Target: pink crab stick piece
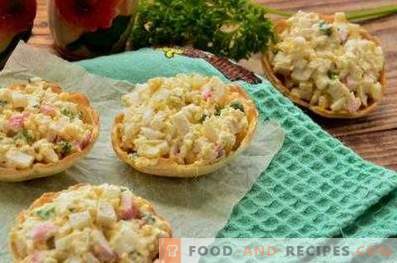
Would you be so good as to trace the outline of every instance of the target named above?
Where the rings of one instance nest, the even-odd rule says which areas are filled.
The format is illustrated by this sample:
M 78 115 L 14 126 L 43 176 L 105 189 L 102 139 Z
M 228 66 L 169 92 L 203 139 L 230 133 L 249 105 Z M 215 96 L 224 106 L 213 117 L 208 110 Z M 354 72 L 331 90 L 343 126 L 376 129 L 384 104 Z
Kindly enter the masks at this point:
M 80 152 L 82 150 L 88 145 L 91 139 L 91 133 L 87 133 L 83 138 L 84 139 L 75 142 L 74 144 L 78 150 L 79 148 Z
M 139 214 L 139 212 L 136 206 L 133 198 L 130 194 L 126 193 L 122 193 L 121 198 L 121 203 L 120 218 L 123 220 L 129 220 L 135 218 L 137 218 Z
M 87 133 L 82 140 L 80 144 L 81 148 L 82 149 L 86 147 L 89 143 L 91 139 L 91 133 Z
M 56 108 L 50 105 L 42 105 L 40 108 L 40 112 L 46 115 L 51 116 L 51 117 L 56 115 Z
M 29 113 L 21 113 L 23 114 L 18 114 L 11 116 L 12 117 L 8 120 L 7 127 L 10 130 L 17 131 L 23 128 L 24 122 L 29 115 Z
M 205 89 L 202 91 L 202 95 L 205 100 L 207 100 L 211 98 L 212 97 L 212 93 L 211 90 L 207 89 Z
M 32 237 L 34 242 L 43 242 L 47 240 L 51 237 L 57 232 L 58 228 L 57 226 L 52 223 L 46 222 L 35 227 L 32 231 Z
M 361 103 L 360 99 L 356 98 L 347 103 L 347 110 L 352 113 L 357 112 L 359 109 L 361 105 Z
M 37 251 L 36 253 L 35 251 L 30 260 L 31 263 L 43 263 L 45 259 L 45 257 L 44 253 Z
M 113 251 L 108 242 L 101 231 L 94 231 L 93 234 L 94 240 L 95 238 L 96 243 L 94 247 L 94 253 L 97 258 L 102 262 L 111 262 L 117 258 L 117 254 Z
M 115 253 L 113 251 L 108 244 L 97 244 L 95 247 L 95 253 L 97 258 L 102 262 L 112 262 L 116 257 Z

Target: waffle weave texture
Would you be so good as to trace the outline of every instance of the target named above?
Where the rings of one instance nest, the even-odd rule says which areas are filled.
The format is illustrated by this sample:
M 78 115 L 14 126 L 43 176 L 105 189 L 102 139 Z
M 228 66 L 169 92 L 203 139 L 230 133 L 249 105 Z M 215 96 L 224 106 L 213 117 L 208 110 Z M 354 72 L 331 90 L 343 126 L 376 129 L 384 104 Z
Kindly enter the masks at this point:
M 281 124 L 287 135 L 283 148 L 247 194 L 235 207 L 227 225 L 218 233 L 218 237 L 339 237 L 343 236 L 360 237 L 386 237 L 395 235 L 397 231 L 397 192 L 393 191 L 397 185 L 396 173 L 365 161 L 352 151 L 319 127 L 303 112 L 264 80 L 261 84 L 252 85 L 244 82 L 240 82 L 255 101 L 261 114 L 261 118 L 275 120 Z M 135 83 L 145 82 L 147 79 L 159 76 L 172 76 L 179 73 L 199 73 L 209 75 L 216 75 L 226 80 L 225 76 L 205 60 L 176 55 L 172 58 L 166 57 L 162 50 L 144 49 L 139 51 L 126 53 L 79 62 L 82 66 L 92 73 L 116 79 L 125 80 Z

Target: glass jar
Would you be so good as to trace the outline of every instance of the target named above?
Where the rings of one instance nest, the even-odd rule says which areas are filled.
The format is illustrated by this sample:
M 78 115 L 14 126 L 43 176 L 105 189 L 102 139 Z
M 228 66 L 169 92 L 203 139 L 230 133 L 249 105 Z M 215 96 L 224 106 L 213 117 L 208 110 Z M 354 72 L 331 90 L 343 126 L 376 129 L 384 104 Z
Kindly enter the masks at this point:
M 49 0 L 49 22 L 51 33 L 54 39 L 56 49 L 64 57 L 71 60 L 76 60 L 119 52 L 124 50 L 134 21 L 138 0 Z
M 31 35 L 34 20 L 36 15 L 36 11 L 37 7 L 36 0 L 0 0 L 0 68 L 2 68 L 9 56 L 16 46 L 20 40 L 27 41 Z

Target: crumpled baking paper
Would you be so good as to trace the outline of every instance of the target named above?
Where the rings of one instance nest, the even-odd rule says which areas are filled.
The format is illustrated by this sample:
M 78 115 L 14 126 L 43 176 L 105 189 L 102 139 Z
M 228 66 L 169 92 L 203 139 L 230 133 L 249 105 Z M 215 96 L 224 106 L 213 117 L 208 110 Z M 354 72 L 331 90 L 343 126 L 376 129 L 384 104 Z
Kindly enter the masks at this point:
M 82 67 L 67 62 L 44 51 L 21 43 L 14 52 L 0 76 L 0 87 L 36 76 L 48 80 L 58 82 L 65 91 L 80 92 L 88 96 L 93 106 L 100 113 L 100 137 L 90 154 L 70 169 L 61 174 L 46 178 L 20 183 L 0 183 L 0 258 L 8 258 L 8 233 L 19 211 L 26 208 L 43 193 L 58 191 L 79 183 L 101 184 L 106 183 L 127 186 L 137 194 L 151 201 L 158 213 L 171 222 L 174 236 L 181 237 L 215 237 L 216 233 L 225 225 L 235 204 L 249 191 L 255 181 L 267 167 L 275 155 L 280 149 L 284 140 L 284 132 L 276 122 L 266 122 L 259 126 L 254 140 L 246 151 L 241 154 L 231 163 L 224 168 L 212 174 L 198 178 L 190 179 L 182 179 L 164 178 L 146 175 L 139 173 L 117 159 L 111 145 L 110 135 L 113 119 L 121 110 L 120 97 L 132 89 L 133 85 L 126 82 L 117 81 L 87 73 Z

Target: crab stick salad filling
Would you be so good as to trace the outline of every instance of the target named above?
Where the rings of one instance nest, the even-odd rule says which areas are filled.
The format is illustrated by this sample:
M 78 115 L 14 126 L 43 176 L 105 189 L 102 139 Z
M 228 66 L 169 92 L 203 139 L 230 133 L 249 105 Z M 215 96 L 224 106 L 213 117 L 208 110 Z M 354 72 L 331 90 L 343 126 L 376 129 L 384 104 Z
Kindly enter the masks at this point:
M 214 163 L 226 157 L 233 151 L 237 149 L 241 141 L 246 135 L 248 127 L 248 120 L 243 106 L 245 98 L 238 97 L 232 90 L 233 84 L 225 84 L 219 78 L 196 75 L 177 75 L 176 77 L 151 79 L 147 83 L 138 85 L 135 90 L 122 98 L 123 102 L 126 107 L 122 127 L 122 149 L 128 152 L 137 165 L 155 165 L 160 158 L 170 159 L 178 164 L 184 165 L 191 164 L 202 165 Z
M 90 141 L 93 126 L 84 122 L 81 115 L 78 104 L 70 101 L 68 93 L 61 92 L 59 87 L 38 78 L 33 78 L 26 84 L 16 85 L 0 89 L 0 167 L 6 168 L 23 169 L 31 168 L 34 164 L 39 163 L 47 164 L 56 163 L 67 156 L 73 153 L 82 151 Z
M 170 237 L 171 233 L 169 224 L 156 215 L 151 205 L 145 200 L 136 196 L 127 188 L 104 184 L 99 186 L 85 185 L 71 188 L 56 195 L 53 199 L 38 206 L 34 206 L 24 213 L 23 219 L 12 230 L 10 236 L 11 246 L 14 253 L 14 258 L 22 262 L 85 262 L 89 263 L 108 262 L 127 262 L 142 263 L 151 262 L 157 257 L 159 249 L 159 237 Z
M 380 100 L 383 94 L 383 88 L 379 80 L 384 67 L 384 55 L 381 47 L 371 39 L 366 39 L 360 26 L 356 24 L 349 23 L 343 13 L 336 13 L 333 22 L 323 20 L 318 14 L 312 13 L 299 12 L 287 20 L 287 27 L 279 35 L 279 41 L 275 46 L 272 53 L 271 63 L 276 74 L 282 77 L 284 84 L 289 88 L 292 95 L 320 108 L 335 112 L 342 111 L 354 113 L 367 106 L 372 102 Z

